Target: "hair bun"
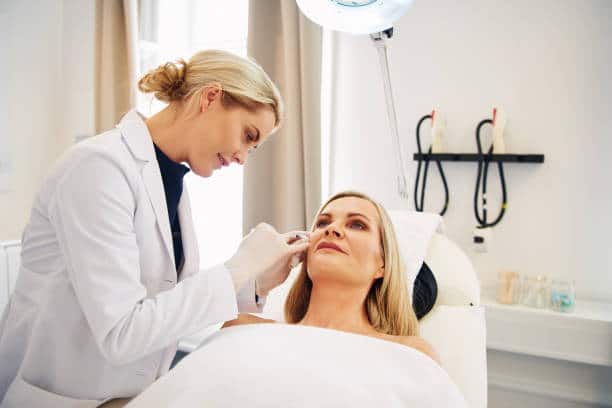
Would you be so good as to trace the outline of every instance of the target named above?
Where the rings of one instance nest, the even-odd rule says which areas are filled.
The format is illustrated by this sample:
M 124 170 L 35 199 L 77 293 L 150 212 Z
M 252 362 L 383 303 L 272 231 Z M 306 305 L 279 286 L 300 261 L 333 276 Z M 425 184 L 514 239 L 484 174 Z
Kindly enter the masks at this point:
M 138 83 L 138 88 L 145 93 L 154 93 L 155 97 L 161 101 L 168 102 L 182 99 L 185 95 L 185 79 L 187 68 L 187 63 L 181 59 L 175 62 L 167 62 L 150 71 L 141 78 Z

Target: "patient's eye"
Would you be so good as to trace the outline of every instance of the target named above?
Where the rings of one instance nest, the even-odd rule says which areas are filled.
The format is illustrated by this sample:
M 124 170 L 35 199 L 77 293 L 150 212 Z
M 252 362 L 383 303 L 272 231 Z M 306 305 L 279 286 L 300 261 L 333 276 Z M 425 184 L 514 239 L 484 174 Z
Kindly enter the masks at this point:
M 351 228 L 355 228 L 363 230 L 365 230 L 367 227 L 364 223 L 360 221 L 354 220 L 355 221 L 351 221 L 350 224 Z
M 320 221 L 319 219 L 315 225 L 316 228 L 320 228 L 328 224 L 328 221 L 324 219 L 321 219 Z
M 253 126 L 249 126 L 251 127 L 245 128 L 246 138 L 246 140 L 247 144 L 252 144 L 257 143 L 260 139 L 260 133 L 259 129 Z M 256 150 L 257 146 L 257 145 L 253 146 Z

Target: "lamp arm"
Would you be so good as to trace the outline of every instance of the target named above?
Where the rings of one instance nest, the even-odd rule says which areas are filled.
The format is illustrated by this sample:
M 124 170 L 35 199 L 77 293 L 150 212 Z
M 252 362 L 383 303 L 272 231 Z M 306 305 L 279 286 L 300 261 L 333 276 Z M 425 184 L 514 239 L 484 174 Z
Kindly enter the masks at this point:
M 391 83 L 387 53 L 386 40 L 393 35 L 393 28 L 381 32 L 370 34 L 373 43 L 377 50 L 383 78 L 383 83 L 385 95 L 386 107 L 389 123 L 397 154 L 397 163 L 399 171 L 398 180 L 398 193 L 403 198 L 408 198 L 408 194 L 407 183 L 405 175 L 406 173 L 401 151 L 401 147 L 397 122 L 397 118 L 395 109 Z

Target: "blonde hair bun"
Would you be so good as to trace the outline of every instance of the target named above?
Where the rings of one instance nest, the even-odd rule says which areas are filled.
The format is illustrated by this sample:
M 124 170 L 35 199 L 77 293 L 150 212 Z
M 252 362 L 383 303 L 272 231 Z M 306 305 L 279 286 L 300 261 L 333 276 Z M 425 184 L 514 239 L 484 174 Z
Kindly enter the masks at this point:
M 145 93 L 153 93 L 158 100 L 169 103 L 169 102 L 182 99 L 186 93 L 184 87 L 187 64 L 184 60 L 180 59 L 175 62 L 168 62 L 148 72 L 139 80 L 138 85 L 139 90 Z

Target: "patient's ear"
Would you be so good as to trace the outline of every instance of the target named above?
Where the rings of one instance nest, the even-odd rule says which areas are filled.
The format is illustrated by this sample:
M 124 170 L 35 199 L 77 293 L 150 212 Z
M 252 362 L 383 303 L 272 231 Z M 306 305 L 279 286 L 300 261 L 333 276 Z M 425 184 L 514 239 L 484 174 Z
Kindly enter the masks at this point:
M 374 279 L 382 278 L 384 275 L 384 271 L 385 265 L 383 264 L 377 271 L 375 275 L 374 274 Z

